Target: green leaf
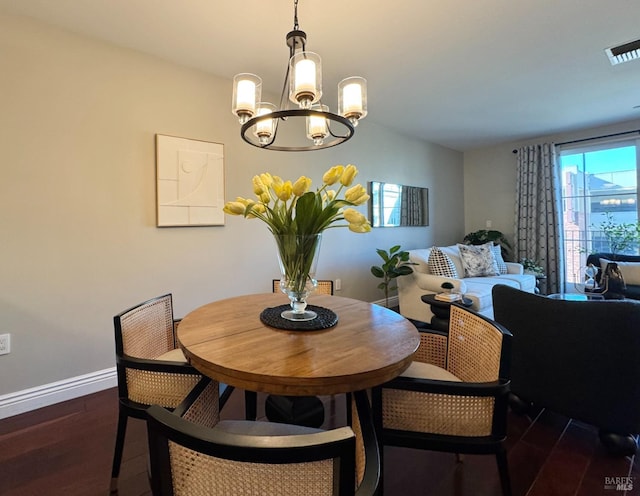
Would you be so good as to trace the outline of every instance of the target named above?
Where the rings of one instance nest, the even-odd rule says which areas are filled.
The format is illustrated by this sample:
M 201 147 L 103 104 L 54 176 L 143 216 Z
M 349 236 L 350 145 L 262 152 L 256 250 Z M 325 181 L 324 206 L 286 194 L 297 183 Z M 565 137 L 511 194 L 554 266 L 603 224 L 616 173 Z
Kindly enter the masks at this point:
M 389 257 L 386 251 L 381 249 L 376 249 L 376 251 L 381 258 L 386 262 L 390 261 L 389 260 Z
M 382 278 L 384 277 L 384 273 L 383 269 L 377 266 L 372 266 L 371 268 L 371 272 L 375 277 Z
M 402 265 L 404 266 L 397 267 L 396 272 L 397 272 L 399 276 L 406 275 L 413 273 L 413 269 L 411 267 Z
M 400 250 L 400 245 L 394 245 L 389 251 L 390 254 L 394 254 L 396 252 Z
M 313 192 L 308 192 L 297 199 L 295 210 L 296 210 L 296 215 L 295 219 L 299 234 L 310 234 L 314 233 L 313 226 L 317 219 L 319 212 L 317 211 L 316 196 Z

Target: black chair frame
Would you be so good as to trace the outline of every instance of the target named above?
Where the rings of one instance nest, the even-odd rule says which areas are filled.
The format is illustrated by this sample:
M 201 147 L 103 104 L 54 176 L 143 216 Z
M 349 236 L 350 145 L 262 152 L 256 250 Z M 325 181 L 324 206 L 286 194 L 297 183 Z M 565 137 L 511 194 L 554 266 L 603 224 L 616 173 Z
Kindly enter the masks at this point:
M 380 470 L 379 455 L 368 398 L 364 390 L 353 394 L 355 400 L 365 445 L 366 459 L 365 475 L 355 494 L 355 460 L 356 440 L 354 435 L 345 438 L 344 429 L 336 429 L 317 433 L 291 436 L 245 436 L 216 430 L 187 421 L 181 417 L 204 389 L 210 380 L 204 377 L 185 400 L 173 412 L 156 405 L 149 407 L 147 420 L 152 481 L 152 493 L 156 496 L 173 496 L 173 490 L 168 441 L 173 441 L 183 446 L 207 455 L 236 461 L 269 464 L 279 464 L 309 462 L 330 458 L 340 458 L 338 495 L 372 495 L 376 493 Z M 309 442 L 311 435 L 314 443 Z

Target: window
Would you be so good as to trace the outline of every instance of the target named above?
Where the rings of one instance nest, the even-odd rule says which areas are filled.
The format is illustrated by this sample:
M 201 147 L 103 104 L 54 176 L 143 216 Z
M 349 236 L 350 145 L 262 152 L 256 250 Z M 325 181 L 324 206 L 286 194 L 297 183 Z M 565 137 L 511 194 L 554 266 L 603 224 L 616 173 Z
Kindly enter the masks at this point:
M 581 269 L 586 263 L 586 257 L 589 253 L 602 252 L 631 253 L 637 254 L 639 249 L 636 228 L 638 220 L 638 200 L 637 189 L 639 168 L 640 140 L 627 140 L 601 142 L 587 146 L 566 145 L 559 148 L 559 162 L 561 177 L 564 238 L 564 252 L 566 271 L 566 282 L 571 283 L 579 282 L 581 275 Z

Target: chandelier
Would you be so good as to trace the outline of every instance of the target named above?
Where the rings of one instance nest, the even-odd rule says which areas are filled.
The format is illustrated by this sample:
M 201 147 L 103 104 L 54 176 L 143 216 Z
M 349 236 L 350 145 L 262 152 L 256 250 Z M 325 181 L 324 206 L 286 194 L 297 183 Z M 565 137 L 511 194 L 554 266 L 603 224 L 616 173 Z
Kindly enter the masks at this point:
M 359 77 L 350 77 L 342 80 L 338 85 L 338 113 L 332 113 L 327 105 L 322 103 L 322 81 L 321 60 L 318 54 L 306 50 L 306 32 L 299 30 L 297 11 L 298 0 L 294 0 L 294 28 L 286 36 L 286 42 L 290 53 L 279 105 L 261 101 L 262 79 L 253 74 L 243 73 L 234 76 L 232 111 L 239 119 L 242 139 L 251 145 L 265 149 L 281 151 L 308 151 L 328 148 L 342 143 L 351 138 L 358 123 L 367 113 L 366 79 Z

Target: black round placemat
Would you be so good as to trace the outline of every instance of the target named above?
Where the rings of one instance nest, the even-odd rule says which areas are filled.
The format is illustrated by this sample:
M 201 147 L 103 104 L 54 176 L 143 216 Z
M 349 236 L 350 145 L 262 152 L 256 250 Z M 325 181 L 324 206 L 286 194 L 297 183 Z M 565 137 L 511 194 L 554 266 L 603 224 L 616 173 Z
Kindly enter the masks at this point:
M 287 330 L 308 331 L 326 329 L 335 326 L 338 321 L 338 317 L 332 310 L 322 307 L 311 305 L 307 305 L 307 309 L 316 312 L 317 316 L 315 319 L 306 321 L 293 321 L 280 317 L 283 311 L 291 309 L 290 304 L 286 304 L 275 307 L 269 307 L 263 310 L 260 315 L 260 320 L 266 325 L 279 329 Z

